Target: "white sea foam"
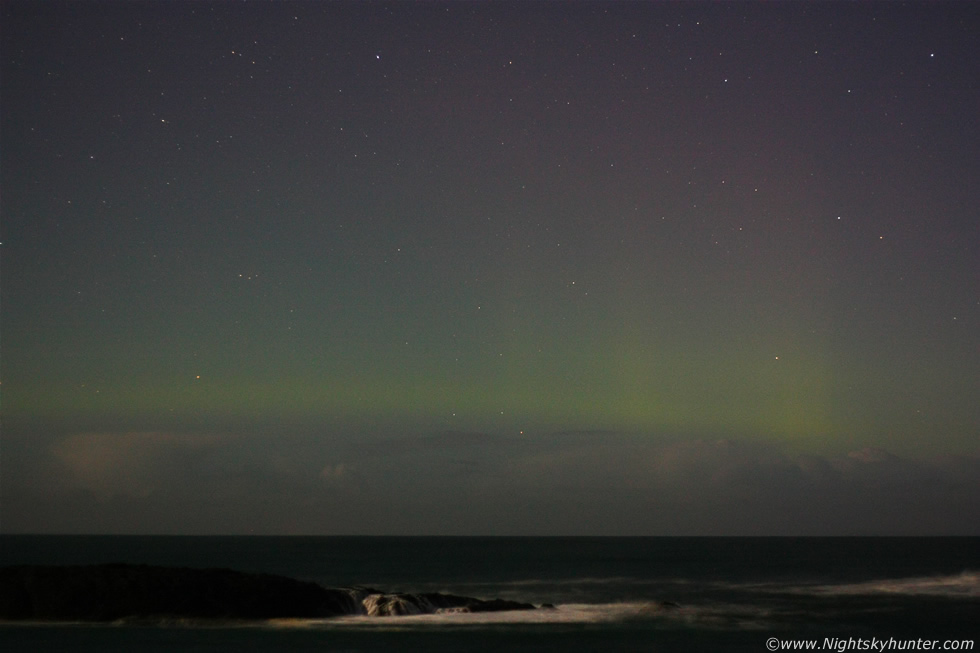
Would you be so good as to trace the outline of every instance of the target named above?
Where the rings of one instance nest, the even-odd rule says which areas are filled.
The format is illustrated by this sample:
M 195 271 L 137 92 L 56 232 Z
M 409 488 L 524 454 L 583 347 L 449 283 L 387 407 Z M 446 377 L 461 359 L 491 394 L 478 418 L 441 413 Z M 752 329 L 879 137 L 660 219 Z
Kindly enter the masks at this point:
M 440 610 L 430 614 L 411 615 L 395 618 L 400 625 L 419 624 L 454 624 L 459 625 L 474 624 L 515 623 L 591 623 L 617 621 L 651 615 L 662 609 L 658 604 L 644 602 L 599 604 L 565 604 L 550 608 L 542 608 L 534 610 L 511 610 L 495 612 L 469 612 L 456 609 Z M 381 619 L 386 619 L 385 623 L 390 623 L 391 617 L 380 617 L 351 616 L 338 618 L 334 621 L 355 624 L 375 624 Z
M 658 602 L 636 601 L 608 603 L 577 603 L 561 604 L 553 608 L 541 608 L 534 610 L 513 610 L 494 612 L 470 612 L 459 609 L 444 609 L 428 614 L 412 614 L 397 616 L 376 616 L 365 614 L 334 617 L 323 619 L 281 619 L 268 622 L 271 626 L 287 628 L 338 628 L 397 629 L 423 627 L 459 627 L 512 624 L 596 624 L 655 619 L 663 621 L 665 625 L 694 625 L 711 628 L 765 628 L 765 616 L 758 609 L 745 606 L 675 606 Z
M 381 594 L 371 594 L 361 601 L 367 616 L 412 616 L 421 614 L 425 611 L 419 601 L 413 601 L 404 596 Z
M 944 596 L 960 598 L 973 598 L 980 597 L 980 572 L 966 571 L 959 574 L 875 580 L 857 583 L 822 585 L 806 588 L 804 592 L 822 595 L 871 595 L 882 594 L 936 596 Z
M 530 586 L 591 585 L 626 584 L 649 583 L 650 579 L 639 579 L 631 577 L 614 576 L 612 577 L 576 577 L 549 579 L 541 578 L 531 578 L 506 581 L 498 581 L 479 583 L 470 583 L 474 586 L 485 585 L 498 587 L 513 586 L 517 587 Z
M 787 607 L 753 601 L 703 601 L 678 605 L 657 601 L 563 602 L 552 608 L 490 612 L 470 612 L 461 608 L 437 609 L 433 606 L 404 601 L 404 610 L 392 611 L 390 603 L 394 595 L 388 595 L 388 606 L 380 610 L 386 596 L 352 591 L 352 596 L 363 603 L 363 611 L 358 614 L 313 620 L 278 620 L 269 623 L 277 627 L 394 629 L 428 627 L 460 627 L 502 624 L 596 624 L 656 619 L 665 626 L 693 627 L 713 629 L 767 629 L 787 615 Z M 958 599 L 980 597 L 980 572 L 969 571 L 958 574 L 900 578 L 833 584 L 790 585 L 775 583 L 709 583 L 706 588 L 752 593 L 790 594 L 816 596 L 854 596 L 897 595 L 945 596 Z M 552 580 L 525 580 L 496 585 L 523 585 L 524 589 L 539 583 L 553 587 L 561 582 Z M 623 584 L 626 579 L 617 578 L 616 582 Z
M 706 584 L 707 588 L 758 593 L 791 594 L 825 596 L 871 596 L 875 595 L 944 596 L 955 598 L 973 598 L 980 597 L 980 572 L 965 571 L 958 574 L 897 578 L 879 579 L 849 583 L 808 584 L 803 585 L 768 582 L 747 583 L 717 582 Z

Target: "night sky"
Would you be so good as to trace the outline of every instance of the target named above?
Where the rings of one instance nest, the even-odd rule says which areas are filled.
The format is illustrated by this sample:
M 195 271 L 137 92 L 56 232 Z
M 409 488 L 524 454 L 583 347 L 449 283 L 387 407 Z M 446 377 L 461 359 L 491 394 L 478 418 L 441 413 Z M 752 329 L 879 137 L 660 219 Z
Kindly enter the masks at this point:
M 254 2 L 5 2 L 0 60 L 0 278 L 3 402 L 1 532 L 413 534 L 980 534 L 980 3 Z

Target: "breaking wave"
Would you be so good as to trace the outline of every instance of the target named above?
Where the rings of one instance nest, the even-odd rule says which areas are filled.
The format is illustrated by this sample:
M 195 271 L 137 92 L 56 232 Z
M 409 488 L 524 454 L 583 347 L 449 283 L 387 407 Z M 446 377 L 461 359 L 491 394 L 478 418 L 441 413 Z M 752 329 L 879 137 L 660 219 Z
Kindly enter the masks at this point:
M 702 606 L 679 606 L 666 602 L 644 601 L 598 604 L 563 604 L 531 610 L 512 610 L 493 612 L 473 612 L 452 608 L 440 608 L 430 612 L 407 612 L 396 618 L 374 614 L 373 607 L 382 596 L 374 595 L 365 598 L 365 610 L 363 614 L 317 619 L 288 619 L 270 621 L 272 625 L 283 627 L 323 627 L 346 626 L 375 628 L 380 627 L 393 627 L 451 625 L 457 626 L 503 624 L 592 624 L 657 619 L 678 623 L 689 623 L 704 626 L 716 625 L 720 626 L 731 625 L 730 611 L 726 608 L 706 608 Z M 759 615 L 746 613 L 742 627 L 763 626 L 753 618 Z M 410 608 L 417 611 L 417 605 Z
M 965 571 L 959 574 L 874 580 L 854 583 L 819 585 L 808 588 L 808 593 L 820 595 L 880 595 L 943 596 L 959 598 L 980 598 L 980 572 Z
M 956 574 L 866 580 L 851 582 L 829 583 L 790 584 L 769 582 L 753 583 L 712 583 L 709 587 L 754 593 L 789 594 L 824 597 L 897 596 L 945 597 L 961 599 L 980 598 L 980 572 L 972 571 L 966 571 Z

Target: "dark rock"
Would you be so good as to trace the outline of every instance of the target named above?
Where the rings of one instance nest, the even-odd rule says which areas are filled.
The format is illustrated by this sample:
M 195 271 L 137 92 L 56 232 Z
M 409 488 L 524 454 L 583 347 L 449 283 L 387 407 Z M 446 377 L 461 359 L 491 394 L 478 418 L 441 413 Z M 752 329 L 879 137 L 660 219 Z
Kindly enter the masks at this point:
M 375 616 L 405 615 L 416 614 L 428 614 L 443 611 L 474 612 L 483 612 L 536 609 L 534 605 L 500 599 L 484 600 L 470 597 L 439 593 L 426 593 L 416 594 L 396 593 L 388 594 L 381 593 L 364 597 L 363 604 L 368 615 Z
M 536 609 L 535 605 L 502 599 L 484 600 L 468 597 L 437 593 L 418 595 L 439 610 L 454 609 L 470 612 L 486 612 L 516 610 L 531 610 Z
M 418 595 L 421 600 L 429 604 L 433 608 L 429 611 L 460 609 L 467 608 L 475 601 L 480 600 L 469 597 L 440 593 L 423 593 Z
M 197 569 L 111 564 L 107 565 L 51 567 L 25 566 L 0 568 L 0 618 L 11 620 L 63 620 L 112 621 L 127 618 L 264 619 L 286 617 L 314 618 L 353 613 L 358 607 L 348 592 L 326 589 L 313 583 L 265 574 L 250 574 L 224 569 Z
M 496 598 L 491 600 L 478 600 L 468 606 L 469 612 L 491 612 L 515 610 L 531 610 L 536 609 L 535 605 L 514 601 Z
M 107 565 L 54 567 L 26 566 L 0 568 L 0 620 L 108 621 L 180 623 L 190 620 L 251 620 L 281 618 L 317 618 L 366 613 L 377 616 L 420 614 L 442 611 L 481 612 L 536 609 L 534 605 L 500 599 L 487 600 L 441 593 L 406 594 L 388 593 L 370 588 L 328 589 L 313 583 L 273 575 L 244 573 L 226 569 L 173 568 L 139 565 L 111 564 Z

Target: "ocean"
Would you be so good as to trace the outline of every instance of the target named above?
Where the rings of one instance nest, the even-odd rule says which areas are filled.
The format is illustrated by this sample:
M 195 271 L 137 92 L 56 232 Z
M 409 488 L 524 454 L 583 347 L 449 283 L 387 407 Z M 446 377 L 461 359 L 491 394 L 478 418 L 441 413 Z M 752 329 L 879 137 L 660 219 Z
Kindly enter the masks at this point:
M 360 651 L 635 651 L 922 650 L 923 642 L 938 650 L 975 650 L 980 621 L 980 538 L 528 537 L 268 537 L 48 536 L 0 535 L 0 564 L 93 564 L 114 562 L 206 568 L 216 567 L 289 576 L 330 587 L 369 586 L 389 591 L 436 592 L 554 604 L 557 609 L 468 614 L 451 613 L 392 617 L 356 616 L 316 620 L 282 620 L 243 625 L 0 624 L 0 650 L 11 651 L 277 651 L 355 652 Z

